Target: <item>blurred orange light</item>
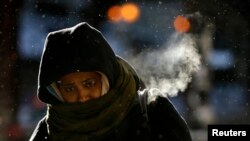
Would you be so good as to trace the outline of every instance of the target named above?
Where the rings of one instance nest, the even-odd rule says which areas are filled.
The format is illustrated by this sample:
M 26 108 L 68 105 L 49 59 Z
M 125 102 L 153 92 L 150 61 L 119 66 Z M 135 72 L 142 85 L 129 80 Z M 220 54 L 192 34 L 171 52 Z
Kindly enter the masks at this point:
M 122 20 L 121 11 L 121 7 L 119 6 L 112 6 L 112 7 L 108 9 L 108 14 L 107 12 L 108 16 L 108 19 L 114 22 L 120 22 L 118 21 Z
M 188 32 L 190 29 L 191 25 L 188 19 L 183 16 L 177 16 L 175 20 L 174 21 L 174 27 L 177 32 Z
M 127 22 L 131 23 L 136 21 L 139 17 L 140 13 L 140 9 L 139 8 L 136 4 L 132 3 L 127 3 L 123 5 L 122 4 L 121 10 L 121 14 L 124 21 Z

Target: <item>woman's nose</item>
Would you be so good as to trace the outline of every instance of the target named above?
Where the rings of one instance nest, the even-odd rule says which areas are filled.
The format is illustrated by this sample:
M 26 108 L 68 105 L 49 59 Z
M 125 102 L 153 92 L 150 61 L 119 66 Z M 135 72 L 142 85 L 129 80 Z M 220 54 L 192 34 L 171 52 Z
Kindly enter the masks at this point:
M 89 100 L 91 98 L 87 97 L 79 97 L 78 102 L 83 103 Z
M 78 92 L 78 100 L 77 98 L 78 102 L 84 103 L 82 102 L 84 102 L 88 101 L 90 98 L 89 94 L 85 91 L 84 91 L 81 89 L 79 89 Z

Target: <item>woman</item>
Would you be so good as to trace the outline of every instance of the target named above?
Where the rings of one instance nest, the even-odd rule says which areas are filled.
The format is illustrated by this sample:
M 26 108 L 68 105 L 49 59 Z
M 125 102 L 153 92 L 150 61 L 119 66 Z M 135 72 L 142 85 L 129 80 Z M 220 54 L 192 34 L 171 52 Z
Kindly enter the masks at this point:
M 44 140 L 55 141 L 131 141 L 136 140 L 155 141 L 159 140 L 172 141 L 191 141 L 191 139 L 187 124 L 175 109 L 169 100 L 153 89 L 147 90 L 135 71 L 125 60 L 115 54 L 105 39 L 100 32 L 86 23 L 80 23 L 76 26 L 49 33 L 46 39 L 44 50 L 41 61 L 40 66 L 38 84 L 38 96 L 40 100 L 48 105 L 47 114 L 38 124 L 29 141 L 40 141 Z

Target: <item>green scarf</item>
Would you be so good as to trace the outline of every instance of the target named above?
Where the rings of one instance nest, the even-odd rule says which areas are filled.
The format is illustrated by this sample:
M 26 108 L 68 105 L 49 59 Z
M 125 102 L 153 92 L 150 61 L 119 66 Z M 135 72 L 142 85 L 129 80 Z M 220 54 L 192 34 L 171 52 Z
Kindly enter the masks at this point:
M 119 64 L 120 68 L 120 75 L 117 80 L 116 84 L 108 93 L 101 97 L 97 99 L 91 100 L 84 103 L 73 103 L 75 104 L 66 103 L 58 105 L 48 105 L 47 117 L 46 121 L 48 126 L 48 130 L 51 141 L 88 141 L 86 140 L 96 141 L 102 139 L 106 135 L 115 127 L 121 123 L 132 106 L 134 102 L 137 92 L 136 88 L 136 84 L 138 79 L 136 74 L 132 67 L 125 62 L 121 59 L 118 59 Z

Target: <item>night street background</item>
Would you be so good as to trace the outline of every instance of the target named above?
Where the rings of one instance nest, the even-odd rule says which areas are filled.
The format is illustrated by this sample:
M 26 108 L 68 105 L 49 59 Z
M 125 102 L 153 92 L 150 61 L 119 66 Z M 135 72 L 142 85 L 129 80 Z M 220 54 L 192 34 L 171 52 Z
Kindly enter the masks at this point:
M 102 32 L 116 53 L 131 62 L 139 73 L 149 86 L 155 86 L 163 90 L 169 97 L 179 112 L 187 122 L 190 128 L 193 141 L 207 141 L 207 124 L 250 124 L 250 73 L 250 54 L 250 34 L 249 15 L 250 0 L 105 0 L 1 0 L 0 5 L 0 141 L 26 141 L 31 135 L 37 123 L 46 113 L 46 105 L 40 102 L 36 96 L 38 68 L 46 35 L 50 32 L 63 28 L 73 26 L 80 22 L 87 22 Z M 179 73 L 186 72 L 186 68 L 191 66 L 191 70 L 197 66 L 197 70 L 189 72 L 191 80 L 185 77 L 179 77 Z M 164 70 L 177 65 L 178 76 Z M 178 70 L 178 66 L 187 65 L 183 70 Z M 199 54 L 191 54 L 193 50 Z M 174 80 L 169 85 L 169 79 Z M 190 53 L 185 54 L 187 48 Z

